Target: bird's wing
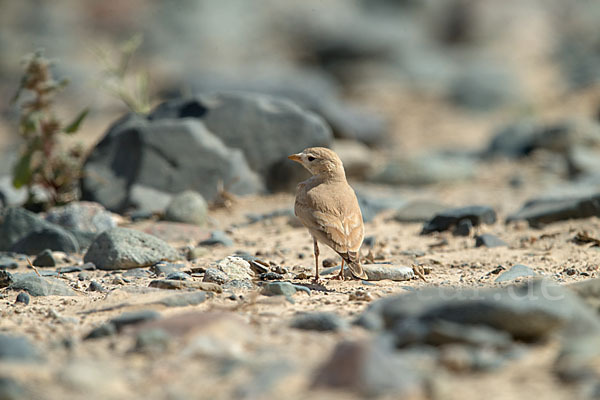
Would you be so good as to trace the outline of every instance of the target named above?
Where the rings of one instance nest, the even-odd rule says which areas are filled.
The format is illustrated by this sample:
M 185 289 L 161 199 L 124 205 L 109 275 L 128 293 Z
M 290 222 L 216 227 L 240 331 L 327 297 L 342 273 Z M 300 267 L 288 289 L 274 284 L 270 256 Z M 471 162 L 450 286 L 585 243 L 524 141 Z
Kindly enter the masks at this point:
M 298 192 L 295 205 L 295 212 L 298 217 L 316 239 L 327 245 L 339 253 L 356 252 L 361 246 L 364 234 L 364 229 L 361 212 L 354 191 L 346 184 L 342 185 L 332 185 L 323 184 L 306 190 L 302 190 Z

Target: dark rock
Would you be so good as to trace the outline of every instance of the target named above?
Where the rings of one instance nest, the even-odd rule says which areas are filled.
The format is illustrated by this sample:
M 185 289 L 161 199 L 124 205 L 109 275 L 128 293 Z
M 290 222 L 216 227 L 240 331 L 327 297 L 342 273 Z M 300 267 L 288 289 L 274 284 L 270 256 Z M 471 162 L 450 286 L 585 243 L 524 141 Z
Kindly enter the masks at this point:
M 284 161 L 287 156 L 307 147 L 318 146 L 330 147 L 331 139 L 331 131 L 325 122 L 317 115 L 304 110 L 290 101 L 256 93 L 224 92 L 197 96 L 189 99 L 175 99 L 161 104 L 149 115 L 149 119 L 155 121 L 183 118 L 202 121 L 210 132 L 222 140 L 226 146 L 243 151 L 251 168 L 264 178 L 268 176 L 272 168 L 276 167 L 278 162 Z M 214 198 L 202 193 L 208 199 Z
M 400 208 L 394 216 L 394 219 L 399 222 L 424 222 L 432 219 L 435 215 L 448 209 L 448 206 L 442 204 L 434 201 L 423 200 L 421 201 L 412 201 Z
M 154 320 L 160 317 L 160 313 L 153 310 L 142 310 L 144 311 L 128 312 L 124 313 L 119 316 L 114 318 L 109 321 L 109 323 L 115 326 L 118 333 L 125 327 L 131 325 L 139 324 L 148 321 Z
M 13 275 L 5 270 L 0 270 L 0 288 L 4 288 L 9 286 L 13 281 Z
M 168 274 L 165 279 L 170 280 L 187 280 L 189 279 L 189 275 L 185 273 L 179 271 L 175 271 Z
M 142 232 L 124 228 L 114 228 L 98 235 L 84 256 L 84 262 L 91 262 L 98 268 L 103 270 L 126 269 L 142 267 L 151 265 L 163 260 L 176 260 L 180 257 L 176 250 L 163 241 L 157 238 Z
M 542 340 L 555 332 L 561 332 L 565 335 L 578 335 L 595 331 L 600 328 L 600 324 L 594 313 L 567 289 L 546 281 L 529 281 L 522 285 L 493 289 L 461 289 L 443 288 L 420 290 L 404 295 L 391 297 L 372 303 L 366 313 L 373 313 L 372 319 L 380 317 L 385 328 L 391 329 L 406 320 L 417 319 L 427 324 L 437 321 L 445 321 L 468 326 L 487 326 L 501 332 L 505 332 L 517 339 L 528 341 Z
M 454 230 L 453 231 L 453 235 L 456 236 L 468 237 L 470 235 L 473 228 L 473 225 L 470 219 L 461 219 L 457 224 Z
M 336 314 L 325 312 L 316 312 L 314 313 L 309 313 L 303 314 L 294 318 L 290 326 L 297 329 L 321 331 L 337 331 L 346 328 L 347 324 L 345 321 Z
M 475 247 L 479 247 L 484 246 L 489 248 L 496 247 L 508 246 L 508 244 L 498 237 L 494 235 L 490 234 L 481 234 L 476 237 Z
M 13 207 L 9 207 L 0 211 L 0 250 L 4 251 L 8 250 L 21 239 L 34 231 L 38 231 L 47 228 L 59 228 L 55 225 L 51 224 L 35 214 L 21 208 Z
M 12 282 L 9 287 L 9 289 L 16 290 L 22 290 L 26 291 L 33 296 L 47 296 L 51 295 L 66 296 L 72 296 L 77 295 L 75 291 L 62 281 L 54 278 L 41 277 L 32 273 L 28 273 L 26 274 L 11 274 Z
M 46 220 L 50 222 L 61 226 L 71 231 L 78 231 L 90 233 L 99 233 L 117 227 L 117 222 L 111 213 L 106 211 L 101 205 L 96 203 L 82 201 L 84 202 L 72 202 L 65 206 L 53 208 L 47 212 Z
M 178 272 L 180 268 L 178 264 L 175 264 L 161 261 L 161 262 L 155 264 L 150 267 L 150 271 L 156 275 L 157 276 L 165 276 L 172 273 Z
M 191 305 L 196 305 L 201 303 L 205 301 L 207 297 L 206 292 L 200 291 L 195 292 L 191 292 L 172 295 L 161 299 L 156 302 L 167 307 L 183 307 Z
M 96 201 L 112 211 L 122 212 L 129 208 L 140 208 L 133 197 L 147 198 L 146 203 L 151 207 L 156 208 L 157 202 L 161 201 L 164 208 L 170 200 L 170 194 L 190 189 L 200 192 L 205 199 L 212 200 L 217 196 L 218 181 L 223 182 L 229 191 L 235 194 L 247 194 L 260 192 L 263 188 L 260 178 L 251 170 L 241 151 L 229 148 L 200 121 L 194 118 L 157 118 L 158 112 L 150 120 L 133 114 L 128 115 L 114 123 L 100 143 L 95 147 L 85 163 L 82 184 L 82 199 Z M 243 129 L 248 129 L 236 117 L 235 122 Z M 164 140 L 166 134 L 169 138 L 168 142 Z M 147 194 L 139 194 L 146 189 Z M 160 194 L 166 194 L 162 200 Z
M 217 268 L 214 268 L 210 267 L 212 268 L 207 268 L 204 274 L 203 281 L 206 282 L 210 282 L 218 284 L 223 284 L 231 280 L 227 274 Z
M 33 262 L 33 265 L 39 267 L 55 267 L 57 264 L 52 254 L 52 251 L 48 249 L 45 249 L 37 255 Z
M 221 245 L 229 247 L 233 245 L 233 241 L 222 231 L 213 231 L 210 238 L 197 243 L 201 246 L 208 246 Z
M 587 218 L 593 216 L 600 217 L 600 193 L 595 195 L 576 198 L 550 199 L 542 199 L 532 200 L 526 203 L 521 210 L 507 217 L 506 223 L 519 220 L 526 220 L 531 227 L 539 228 L 547 224 L 563 220 Z
M 461 220 L 469 219 L 473 226 L 478 226 L 481 224 L 492 224 L 496 222 L 496 213 L 492 208 L 485 206 L 469 206 L 458 208 L 450 209 L 435 215 L 431 220 L 424 224 L 421 234 L 428 234 L 434 232 L 440 232 L 448 230 L 457 225 Z
M 28 305 L 30 301 L 30 297 L 28 293 L 26 292 L 22 292 L 18 294 L 16 300 L 17 303 L 22 303 L 26 305 Z
M 101 284 L 95 281 L 91 281 L 89 285 L 87 290 L 90 291 L 100 292 L 103 293 L 107 291 Z
M 47 249 L 54 251 L 61 251 L 67 253 L 78 253 L 80 249 L 78 243 L 72 234 L 60 228 L 53 228 L 44 228 L 40 230 L 31 232 L 22 238 L 11 247 L 11 250 L 22 254 L 35 255 Z
M 259 279 L 263 281 L 272 280 L 279 280 L 283 279 L 283 275 L 270 271 L 268 272 L 266 272 L 259 275 Z
M 18 264 L 16 260 L 10 257 L 2 256 L 0 256 L 0 269 L 4 270 L 9 269 L 16 269 L 18 268 Z
M 205 200 L 200 193 L 189 190 L 180 193 L 174 196 L 165 211 L 165 219 L 169 221 L 188 223 L 200 225 L 204 224 L 207 216 L 208 206 Z
M 357 392 L 366 397 L 373 397 L 390 394 L 397 398 L 419 398 L 425 395 L 426 380 L 419 363 L 394 351 L 386 344 L 362 341 L 353 342 L 343 341 L 337 345 L 329 359 L 316 371 L 313 386 L 318 387 L 344 389 L 355 393 Z
M 37 361 L 40 357 L 36 348 L 32 345 L 28 339 L 24 337 L 12 336 L 4 334 L 0 334 L 0 361 L 4 362 L 15 361 Z

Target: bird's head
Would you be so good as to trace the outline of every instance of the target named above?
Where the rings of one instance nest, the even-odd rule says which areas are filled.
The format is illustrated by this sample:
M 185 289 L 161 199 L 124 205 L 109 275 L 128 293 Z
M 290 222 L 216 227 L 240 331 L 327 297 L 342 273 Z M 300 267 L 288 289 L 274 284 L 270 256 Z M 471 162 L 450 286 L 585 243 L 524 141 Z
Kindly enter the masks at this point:
M 313 148 L 308 148 L 299 153 L 288 156 L 288 158 L 299 163 L 314 175 L 337 176 L 345 177 L 344 168 L 342 162 L 335 152 L 329 149 L 321 147 L 311 147 Z

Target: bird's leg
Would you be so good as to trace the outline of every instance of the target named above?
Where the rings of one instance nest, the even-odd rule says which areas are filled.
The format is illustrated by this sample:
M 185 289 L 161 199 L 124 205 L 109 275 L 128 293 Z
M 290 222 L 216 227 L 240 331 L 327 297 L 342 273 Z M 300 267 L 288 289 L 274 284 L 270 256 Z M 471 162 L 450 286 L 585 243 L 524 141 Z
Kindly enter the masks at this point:
M 339 272 L 338 279 L 343 280 L 344 280 L 344 260 L 342 257 L 341 265 L 340 274 Z
M 315 276 L 314 280 L 316 283 L 319 279 L 319 268 L 318 257 L 320 253 L 319 254 L 319 249 L 317 240 L 313 238 L 314 246 L 315 266 Z
M 344 280 L 344 260 L 342 257 L 342 260 L 340 272 L 339 274 L 329 279 L 333 280 Z

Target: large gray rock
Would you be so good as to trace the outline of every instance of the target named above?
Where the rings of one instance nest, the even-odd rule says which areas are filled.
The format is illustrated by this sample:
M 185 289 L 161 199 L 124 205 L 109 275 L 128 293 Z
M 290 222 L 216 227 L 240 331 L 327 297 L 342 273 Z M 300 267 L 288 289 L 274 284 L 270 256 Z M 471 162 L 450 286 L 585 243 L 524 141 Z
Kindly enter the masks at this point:
M 0 211 L 0 251 L 10 250 L 22 253 L 34 255 L 47 248 L 52 250 L 63 251 L 70 253 L 79 251 L 78 243 L 73 235 L 61 227 L 46 221 L 37 215 L 21 208 L 10 207 Z
M 110 210 L 118 212 L 137 206 L 132 199 L 132 191 L 134 187 L 146 187 L 160 192 L 175 193 L 190 189 L 200 192 L 206 199 L 211 200 L 217 196 L 219 182 L 223 182 L 229 191 L 236 194 L 247 194 L 260 192 L 263 188 L 260 179 L 249 167 L 241 151 L 227 147 L 221 140 L 208 130 L 202 122 L 193 118 L 180 118 L 148 119 L 135 115 L 128 115 L 115 123 L 102 140 L 94 149 L 84 165 L 84 176 L 82 180 L 82 198 L 100 203 Z
M 331 145 L 332 135 L 329 126 L 318 116 L 301 108 L 290 101 L 255 93 L 230 92 L 200 95 L 189 99 L 175 99 L 161 104 L 148 116 L 151 121 L 167 120 L 186 118 L 201 120 L 209 131 L 219 138 L 226 146 L 243 151 L 251 168 L 265 178 L 277 171 L 281 164 L 289 154 L 296 153 L 307 147 L 316 146 L 327 146 Z M 302 171 L 296 168 L 292 171 Z M 212 196 L 206 196 L 209 200 Z
M 80 249 L 77 239 L 70 233 L 62 229 L 55 227 L 51 227 L 31 232 L 22 238 L 11 247 L 11 251 L 23 254 L 36 255 L 46 249 L 54 251 L 61 251 L 67 253 L 78 253 Z
M 173 261 L 179 258 L 178 252 L 165 242 L 151 235 L 139 231 L 123 228 L 115 228 L 104 232 L 97 236 L 84 256 L 84 261 L 94 263 L 97 268 L 105 270 L 128 269 L 149 266 L 164 260 Z
M 465 289 L 445 288 L 431 288 L 417 291 L 404 295 L 388 297 L 371 304 L 363 316 L 363 320 L 380 321 L 381 325 L 390 330 L 402 323 L 415 319 L 427 324 L 444 321 L 470 326 L 475 325 L 483 325 L 510 334 L 513 338 L 530 341 L 541 340 L 556 332 L 561 332 L 566 335 L 584 335 L 590 332 L 600 332 L 600 323 L 594 311 L 588 307 L 568 289 L 545 280 L 529 281 L 523 285 L 492 289 L 470 288 Z
M 588 218 L 593 216 L 600 217 L 600 194 L 594 194 L 596 195 L 571 198 L 558 198 L 538 199 L 529 201 L 517 212 L 508 216 L 506 222 L 510 222 L 520 220 L 524 220 L 528 222 L 530 226 L 538 228 L 550 223 L 572 219 Z

